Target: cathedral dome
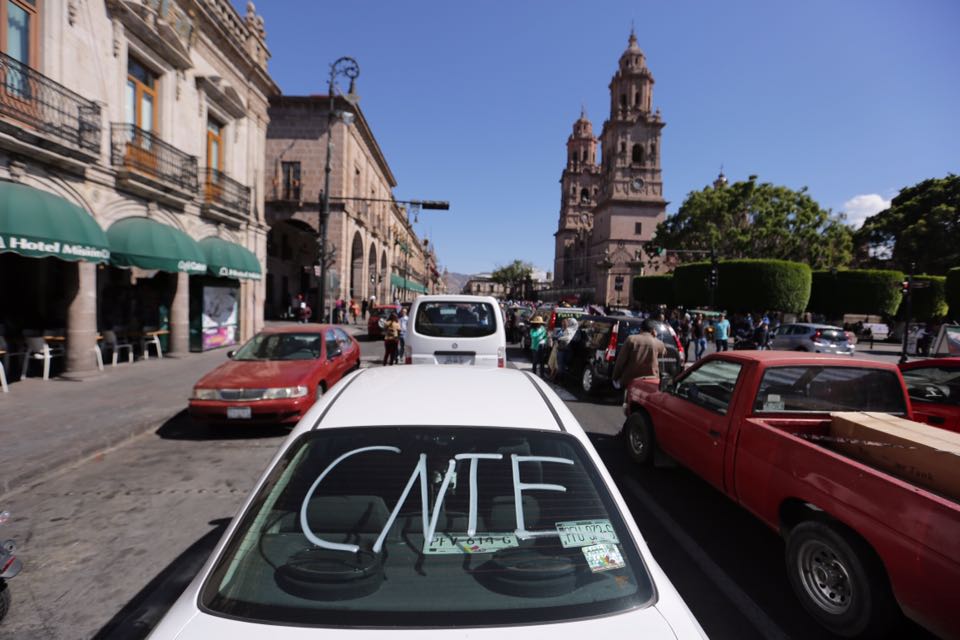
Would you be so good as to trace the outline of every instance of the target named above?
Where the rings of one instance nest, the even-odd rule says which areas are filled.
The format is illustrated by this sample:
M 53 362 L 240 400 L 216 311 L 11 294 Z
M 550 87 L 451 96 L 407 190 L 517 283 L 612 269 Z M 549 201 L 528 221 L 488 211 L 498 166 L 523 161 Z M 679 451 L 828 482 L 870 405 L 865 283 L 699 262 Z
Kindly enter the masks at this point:
M 637 38 L 633 29 L 631 29 L 627 48 L 620 57 L 619 64 L 621 71 L 629 73 L 639 71 L 645 69 L 645 64 L 644 55 L 638 44 Z

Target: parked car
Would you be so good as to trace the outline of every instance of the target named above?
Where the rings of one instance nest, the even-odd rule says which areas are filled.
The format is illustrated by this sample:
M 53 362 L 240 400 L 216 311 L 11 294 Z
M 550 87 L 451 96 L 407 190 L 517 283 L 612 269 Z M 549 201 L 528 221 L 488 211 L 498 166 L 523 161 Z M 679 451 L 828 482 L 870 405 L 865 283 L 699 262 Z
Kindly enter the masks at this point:
M 272 638 L 464 638 L 502 640 L 589 635 L 608 638 L 641 637 L 647 639 L 706 638 L 705 634 L 651 553 L 616 486 L 580 425 L 549 386 L 527 372 L 459 367 L 366 368 L 346 378 L 309 411 L 278 452 L 203 567 L 149 637 L 153 640 Z
M 943 358 L 917 360 L 901 364 L 900 368 L 912 403 L 912 407 L 916 420 L 941 428 L 960 433 L 960 358 L 947 357 Z
M 770 348 L 774 350 L 785 350 L 835 354 L 840 355 L 854 355 L 855 347 L 848 339 L 846 333 L 842 328 L 830 325 L 807 323 L 783 324 L 778 328 L 770 341 Z
M 392 313 L 396 313 L 399 316 L 401 305 L 390 304 L 388 305 L 379 305 L 374 307 L 369 312 L 367 323 L 367 329 L 368 337 L 372 339 L 383 337 L 383 325 Z
M 894 364 L 835 356 L 766 351 L 713 353 L 672 380 L 661 379 L 660 388 L 637 379 L 627 387 L 623 433 L 628 453 L 639 463 L 650 464 L 656 449 L 662 450 L 749 511 L 785 538 L 786 575 L 799 601 L 811 616 L 833 633 L 847 637 L 872 637 L 896 632 L 900 612 L 941 637 L 960 638 L 960 620 L 956 606 L 960 576 L 960 504 L 945 497 L 834 450 L 831 432 L 831 411 L 867 411 L 912 417 L 907 390 Z
M 585 315 L 578 318 L 579 324 L 577 333 L 570 342 L 567 379 L 577 384 L 585 393 L 592 394 L 611 388 L 613 367 L 620 350 L 628 337 L 642 332 L 642 319 L 623 316 L 595 316 Z M 654 321 L 658 337 L 667 347 L 667 355 L 660 359 L 661 375 L 674 376 L 682 370 L 684 359 L 684 350 L 675 332 L 668 323 Z
M 506 364 L 506 336 L 503 315 L 496 300 L 489 296 L 459 295 L 421 295 L 416 298 L 412 307 L 406 335 L 404 359 L 406 364 L 456 364 L 503 368 Z
M 228 352 L 229 360 L 201 378 L 196 384 L 189 402 L 189 414 L 196 421 L 209 424 L 295 424 L 315 402 L 347 373 L 360 367 L 360 348 L 356 340 L 337 325 L 300 324 L 292 327 L 272 328 L 259 333 L 238 350 Z

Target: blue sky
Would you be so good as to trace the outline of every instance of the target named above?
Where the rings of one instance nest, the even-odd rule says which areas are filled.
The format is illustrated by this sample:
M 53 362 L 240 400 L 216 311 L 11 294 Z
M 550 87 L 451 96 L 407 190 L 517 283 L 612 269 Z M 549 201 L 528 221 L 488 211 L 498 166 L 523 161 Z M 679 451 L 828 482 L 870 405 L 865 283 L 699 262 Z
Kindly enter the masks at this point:
M 325 93 L 329 64 L 344 54 L 356 58 L 362 70 L 357 85 L 362 108 L 399 183 L 393 194 L 400 199 L 450 200 L 451 211 L 422 213 L 416 230 L 434 240 L 441 264 L 456 272 L 477 273 L 520 259 L 551 270 L 566 140 L 583 103 L 598 135 L 608 111 L 608 85 L 633 24 L 655 80 L 654 103 L 664 117 L 662 164 L 668 215 L 676 211 L 687 193 L 711 183 L 721 164 L 731 182 L 756 173 L 761 179 L 795 188 L 806 186 L 823 207 L 848 212 L 853 222 L 879 209 L 902 187 L 960 170 L 960 3 L 954 0 L 873 0 L 602 2 L 527 0 L 509 2 L 260 0 L 256 11 L 265 18 L 271 73 L 285 94 Z M 243 15 L 246 3 L 234 1 Z

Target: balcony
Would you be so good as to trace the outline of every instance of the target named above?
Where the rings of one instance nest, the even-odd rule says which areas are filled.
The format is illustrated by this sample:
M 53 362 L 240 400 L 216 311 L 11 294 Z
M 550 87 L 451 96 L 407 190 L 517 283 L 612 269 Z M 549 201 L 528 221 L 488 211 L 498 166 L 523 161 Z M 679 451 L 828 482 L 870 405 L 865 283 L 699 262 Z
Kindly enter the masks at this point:
M 249 217 L 251 189 L 216 169 L 210 167 L 206 167 L 202 170 L 201 179 L 204 189 L 202 209 L 205 214 L 216 219 L 235 223 L 244 221 Z
M 111 123 L 111 164 L 118 168 L 118 185 L 136 193 L 181 207 L 194 198 L 198 188 L 198 163 L 196 158 L 164 142 L 155 135 L 131 124 L 121 123 Z
M 99 157 L 101 141 L 101 112 L 99 106 L 6 54 L 0 53 L 0 116 L 0 132 L 15 138 L 6 145 L 26 155 L 43 155 L 43 151 L 73 159 L 88 162 Z

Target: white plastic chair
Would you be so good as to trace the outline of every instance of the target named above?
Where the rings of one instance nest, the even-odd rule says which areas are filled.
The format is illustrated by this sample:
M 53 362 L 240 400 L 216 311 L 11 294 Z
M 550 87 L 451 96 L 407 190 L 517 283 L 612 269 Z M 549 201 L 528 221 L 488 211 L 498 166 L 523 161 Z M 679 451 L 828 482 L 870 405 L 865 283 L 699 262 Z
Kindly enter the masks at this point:
M 155 349 L 158 359 L 162 359 L 163 357 L 161 345 L 158 335 L 145 335 L 152 331 L 156 331 L 158 327 L 145 326 L 140 341 L 141 351 L 145 360 L 149 360 L 149 347 L 152 345 Z
M 128 342 L 120 342 L 115 331 L 108 330 L 103 332 L 103 337 L 104 349 L 111 351 L 112 361 L 112 366 L 117 366 L 118 362 L 118 356 L 121 351 L 126 350 L 128 363 L 132 363 L 134 358 L 133 351 L 133 345 Z
M 51 348 L 42 337 L 26 337 L 26 355 L 24 358 L 23 368 L 21 378 L 25 378 L 27 374 L 29 363 L 33 361 L 43 360 L 43 380 L 49 380 L 50 369 L 53 358 L 62 357 L 66 354 L 62 347 Z

